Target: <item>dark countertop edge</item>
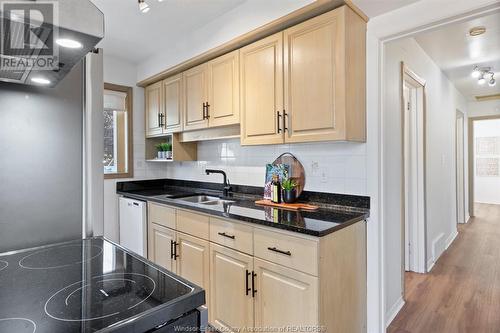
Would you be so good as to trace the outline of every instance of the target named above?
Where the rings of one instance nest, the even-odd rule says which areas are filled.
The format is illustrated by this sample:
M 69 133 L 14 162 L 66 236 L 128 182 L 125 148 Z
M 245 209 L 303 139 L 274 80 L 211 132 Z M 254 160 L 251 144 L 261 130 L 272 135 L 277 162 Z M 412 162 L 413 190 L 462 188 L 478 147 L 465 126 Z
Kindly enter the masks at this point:
M 94 236 L 93 239 L 101 239 L 110 243 L 138 260 L 146 263 L 156 269 L 169 276 L 174 275 L 176 279 L 194 288 L 190 293 L 183 295 L 166 303 L 159 305 L 144 312 L 135 315 L 131 317 L 120 321 L 109 327 L 96 331 L 100 333 L 115 332 L 129 332 L 131 325 L 136 329 L 141 325 L 142 320 L 147 319 L 149 324 L 143 329 L 150 329 L 151 322 L 154 322 L 155 326 L 162 325 L 187 313 L 198 308 L 206 303 L 206 297 L 204 289 L 152 262 L 148 259 L 138 255 L 124 248 L 120 245 L 102 236 Z
M 282 224 L 278 224 L 264 220 L 241 216 L 239 215 L 227 214 L 214 210 L 208 209 L 204 209 L 200 207 L 187 204 L 183 204 L 177 201 L 172 201 L 176 199 L 162 199 L 135 194 L 124 191 L 117 191 L 116 193 L 128 198 L 159 203 L 184 209 L 191 210 L 207 214 L 212 216 L 235 220 L 278 229 L 285 230 L 317 237 L 322 237 L 347 227 L 355 223 L 365 220 L 369 218 L 369 211 L 361 212 L 357 212 L 361 215 L 355 217 L 352 219 L 341 223 L 321 232 L 299 228 Z

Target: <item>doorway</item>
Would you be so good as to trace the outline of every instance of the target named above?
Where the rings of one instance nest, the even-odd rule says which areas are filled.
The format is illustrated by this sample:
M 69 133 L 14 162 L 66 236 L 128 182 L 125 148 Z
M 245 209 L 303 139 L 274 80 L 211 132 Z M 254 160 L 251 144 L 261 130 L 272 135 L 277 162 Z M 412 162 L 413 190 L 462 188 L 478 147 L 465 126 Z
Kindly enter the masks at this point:
M 456 190 L 457 198 L 456 196 L 457 208 L 457 224 L 467 223 L 467 218 L 465 210 L 466 205 L 465 202 L 465 176 L 464 167 L 465 163 L 464 152 L 464 114 L 459 110 L 457 110 L 456 115 L 456 135 L 455 139 L 456 143 Z
M 403 244 L 403 287 L 404 285 L 404 272 L 409 271 L 420 273 L 426 273 L 425 206 L 425 86 L 425 81 L 402 62 L 402 99 L 403 159 L 403 207 L 402 211 L 404 223 L 402 236 Z
M 475 216 L 475 207 L 477 203 L 482 203 L 500 205 L 500 191 L 498 191 L 500 185 L 500 115 L 494 116 L 489 116 L 469 118 L 469 170 L 471 170 L 469 178 L 469 208 L 471 212 L 471 216 Z

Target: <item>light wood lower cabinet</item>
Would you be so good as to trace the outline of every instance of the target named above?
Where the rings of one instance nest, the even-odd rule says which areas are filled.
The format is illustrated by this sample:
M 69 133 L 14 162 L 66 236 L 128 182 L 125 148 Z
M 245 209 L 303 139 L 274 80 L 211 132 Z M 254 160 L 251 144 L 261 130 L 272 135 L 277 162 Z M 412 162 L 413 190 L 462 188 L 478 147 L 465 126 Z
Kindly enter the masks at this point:
M 205 289 L 210 323 L 222 332 L 239 332 L 246 328 L 251 329 L 255 327 L 259 332 L 275 332 L 288 327 L 312 330 L 322 328 L 329 333 L 366 333 L 366 223 L 362 221 L 320 238 L 228 220 L 190 211 L 150 203 L 148 249 L 149 259 L 158 264 Z M 174 229 L 157 224 L 166 222 Z
M 190 281 L 207 290 L 209 290 L 209 243 L 208 241 L 179 232 L 177 232 L 177 237 L 176 244 L 177 248 L 176 255 L 177 274 Z
M 210 321 L 212 325 L 221 331 L 226 332 L 237 332 L 245 327 L 253 327 L 254 323 L 254 309 L 251 285 L 251 276 L 253 269 L 253 257 L 225 247 L 211 243 L 210 246 L 210 294 L 212 295 L 210 305 Z
M 173 230 L 159 225 L 154 223 L 149 223 L 148 232 L 148 258 L 152 261 L 158 265 L 163 267 L 168 270 L 175 273 L 176 271 L 176 266 L 175 261 L 173 258 L 173 246 L 176 239 L 176 232 Z
M 304 326 L 317 327 L 319 323 L 318 298 L 318 278 L 275 264 L 256 258 L 254 260 L 255 282 L 255 325 L 259 330 L 268 327 L 271 333 L 273 328 L 281 328 L 291 326 L 295 326 L 299 327 Z

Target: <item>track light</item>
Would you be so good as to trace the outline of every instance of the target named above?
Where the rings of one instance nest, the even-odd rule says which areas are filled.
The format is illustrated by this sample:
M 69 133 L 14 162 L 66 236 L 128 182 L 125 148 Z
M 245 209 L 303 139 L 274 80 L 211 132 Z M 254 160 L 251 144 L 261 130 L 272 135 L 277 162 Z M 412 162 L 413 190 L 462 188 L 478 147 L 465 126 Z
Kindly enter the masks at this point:
M 138 0 L 138 2 L 139 10 L 143 13 L 147 13 L 150 9 L 149 5 L 144 1 L 146 0 Z
M 484 77 L 484 73 L 483 76 L 482 74 L 478 80 L 478 84 L 480 85 L 484 85 L 486 83 L 486 79 Z
M 477 79 L 478 78 L 480 77 L 481 73 L 481 72 L 478 66 L 475 66 L 471 74 L 472 77 Z

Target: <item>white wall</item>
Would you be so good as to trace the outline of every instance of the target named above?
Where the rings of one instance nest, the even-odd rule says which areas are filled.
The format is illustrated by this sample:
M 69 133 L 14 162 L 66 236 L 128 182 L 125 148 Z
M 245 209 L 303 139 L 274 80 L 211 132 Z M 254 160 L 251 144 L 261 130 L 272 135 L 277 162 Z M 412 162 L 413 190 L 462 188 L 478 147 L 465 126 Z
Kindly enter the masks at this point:
M 474 172 L 474 200 L 475 202 L 491 204 L 500 204 L 500 176 L 478 176 L 476 171 L 477 161 L 478 158 L 493 158 L 500 159 L 500 152 L 495 152 L 491 154 L 479 155 L 475 151 Z M 490 120 L 482 120 L 474 122 L 474 147 L 476 147 L 477 138 L 492 137 L 497 137 L 500 141 L 500 119 L 492 119 Z
M 159 44 L 158 52 L 148 59 L 140 61 L 137 74 L 138 82 L 175 65 L 231 40 L 283 16 L 308 4 L 314 2 L 314 0 L 247 0 L 241 5 L 227 12 L 208 24 L 189 34 L 179 43 L 174 44 L 166 42 L 164 47 Z
M 401 303 L 402 291 L 401 207 L 402 203 L 401 190 L 402 164 L 401 147 L 402 143 L 401 130 L 401 103 L 400 99 L 401 79 L 401 61 L 426 81 L 426 89 L 427 135 L 426 156 L 427 250 L 427 259 L 429 263 L 438 258 L 441 251 L 437 249 L 436 258 L 431 258 L 433 241 L 442 234 L 442 242 L 452 239 L 456 233 L 456 188 L 455 129 L 457 109 L 466 112 L 467 104 L 464 98 L 413 38 L 407 38 L 386 44 L 384 65 L 385 85 L 385 107 L 383 111 L 383 126 L 385 130 L 383 135 L 384 155 L 384 212 L 385 275 L 386 279 L 385 284 L 387 316 L 392 316 L 390 312 L 396 304 Z

